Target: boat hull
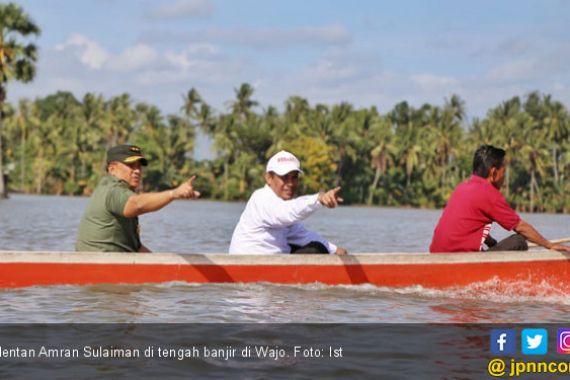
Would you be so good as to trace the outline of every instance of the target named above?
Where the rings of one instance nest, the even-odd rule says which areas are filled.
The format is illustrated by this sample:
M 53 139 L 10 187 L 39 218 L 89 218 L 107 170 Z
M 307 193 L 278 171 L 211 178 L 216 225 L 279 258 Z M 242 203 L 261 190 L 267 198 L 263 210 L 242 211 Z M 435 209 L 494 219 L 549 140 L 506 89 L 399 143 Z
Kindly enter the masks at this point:
M 452 254 L 361 254 L 345 256 L 325 255 L 251 255 L 203 254 L 133 253 L 122 253 L 30 252 L 0 251 L 0 288 L 55 285 L 126 284 L 157 283 L 177 281 L 191 283 L 241 283 L 264 282 L 286 284 L 298 284 L 321 283 L 331 285 L 373 284 L 378 286 L 393 287 L 421 286 L 426 288 L 443 289 L 499 280 L 503 283 L 524 282 L 530 287 L 548 283 L 559 291 L 570 291 L 570 265 L 569 256 L 561 253 L 549 251 L 515 253 L 511 252 Z

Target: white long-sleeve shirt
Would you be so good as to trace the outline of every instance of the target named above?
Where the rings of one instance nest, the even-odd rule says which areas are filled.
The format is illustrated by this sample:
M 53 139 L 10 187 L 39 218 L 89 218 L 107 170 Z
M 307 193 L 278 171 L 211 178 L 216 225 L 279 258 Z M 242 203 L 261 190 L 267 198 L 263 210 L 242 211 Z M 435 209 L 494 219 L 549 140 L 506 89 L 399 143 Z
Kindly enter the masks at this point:
M 321 242 L 332 253 L 336 252 L 337 247 L 313 232 L 306 229 L 300 222 L 319 209 L 323 207 L 318 200 L 318 194 L 303 196 L 289 200 L 284 200 L 277 196 L 270 186 L 266 185 L 253 193 L 248 202 L 233 233 L 229 251 L 230 254 L 261 254 L 290 253 L 291 249 L 290 244 L 304 246 L 313 241 Z

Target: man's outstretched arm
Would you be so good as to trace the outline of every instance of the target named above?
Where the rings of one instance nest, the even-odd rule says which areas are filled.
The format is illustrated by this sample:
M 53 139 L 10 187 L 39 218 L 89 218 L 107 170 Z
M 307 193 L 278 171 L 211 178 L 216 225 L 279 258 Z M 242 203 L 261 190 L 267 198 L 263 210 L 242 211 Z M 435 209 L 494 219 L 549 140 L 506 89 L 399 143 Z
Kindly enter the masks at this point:
M 529 241 L 548 249 L 566 252 L 570 253 L 570 247 L 559 244 L 555 244 L 549 241 L 542 236 L 531 224 L 521 220 L 517 226 L 515 227 L 515 231 L 521 235 Z
M 189 180 L 185 182 L 181 185 L 174 189 L 160 192 L 148 193 L 134 195 L 128 198 L 123 211 L 124 217 L 131 218 L 147 213 L 159 210 L 167 205 L 176 199 L 188 199 L 200 197 L 200 193 L 194 190 L 192 183 L 196 176 L 192 176 Z

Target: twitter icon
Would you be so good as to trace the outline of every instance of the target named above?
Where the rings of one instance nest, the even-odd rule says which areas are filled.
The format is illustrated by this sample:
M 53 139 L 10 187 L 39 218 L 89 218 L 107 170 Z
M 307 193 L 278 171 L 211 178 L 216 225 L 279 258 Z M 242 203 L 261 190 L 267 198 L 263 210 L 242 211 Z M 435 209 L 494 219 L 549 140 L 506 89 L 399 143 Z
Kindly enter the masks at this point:
M 548 339 L 548 333 L 546 329 L 522 329 L 521 340 L 522 353 L 528 355 L 542 355 L 547 353 Z

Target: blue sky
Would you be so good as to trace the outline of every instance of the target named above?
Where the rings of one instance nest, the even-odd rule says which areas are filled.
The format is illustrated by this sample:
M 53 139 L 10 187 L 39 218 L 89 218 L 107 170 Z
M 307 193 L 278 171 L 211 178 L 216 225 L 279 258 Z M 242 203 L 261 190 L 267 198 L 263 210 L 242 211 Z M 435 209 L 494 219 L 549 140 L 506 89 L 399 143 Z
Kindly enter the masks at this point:
M 466 101 L 469 117 L 484 116 L 487 110 L 514 95 L 524 95 L 533 90 L 549 93 L 569 106 L 570 99 L 570 1 L 559 0 L 543 1 L 464 1 L 264 0 L 17 0 L 43 30 L 36 42 L 40 49 L 37 79 L 30 84 L 9 84 L 8 99 L 43 96 L 62 90 L 72 91 L 78 98 L 87 92 L 101 93 L 107 97 L 127 92 L 136 100 L 156 104 L 166 113 L 178 112 L 182 104 L 182 95 L 194 86 L 217 111 L 225 110 L 237 86 L 247 81 L 255 87 L 254 97 L 262 106 L 273 105 L 281 108 L 288 96 L 298 95 L 308 98 L 311 104 L 347 101 L 359 107 L 377 106 L 380 112 L 387 112 L 399 101 L 406 100 L 417 107 L 424 103 L 440 104 L 454 92 Z

